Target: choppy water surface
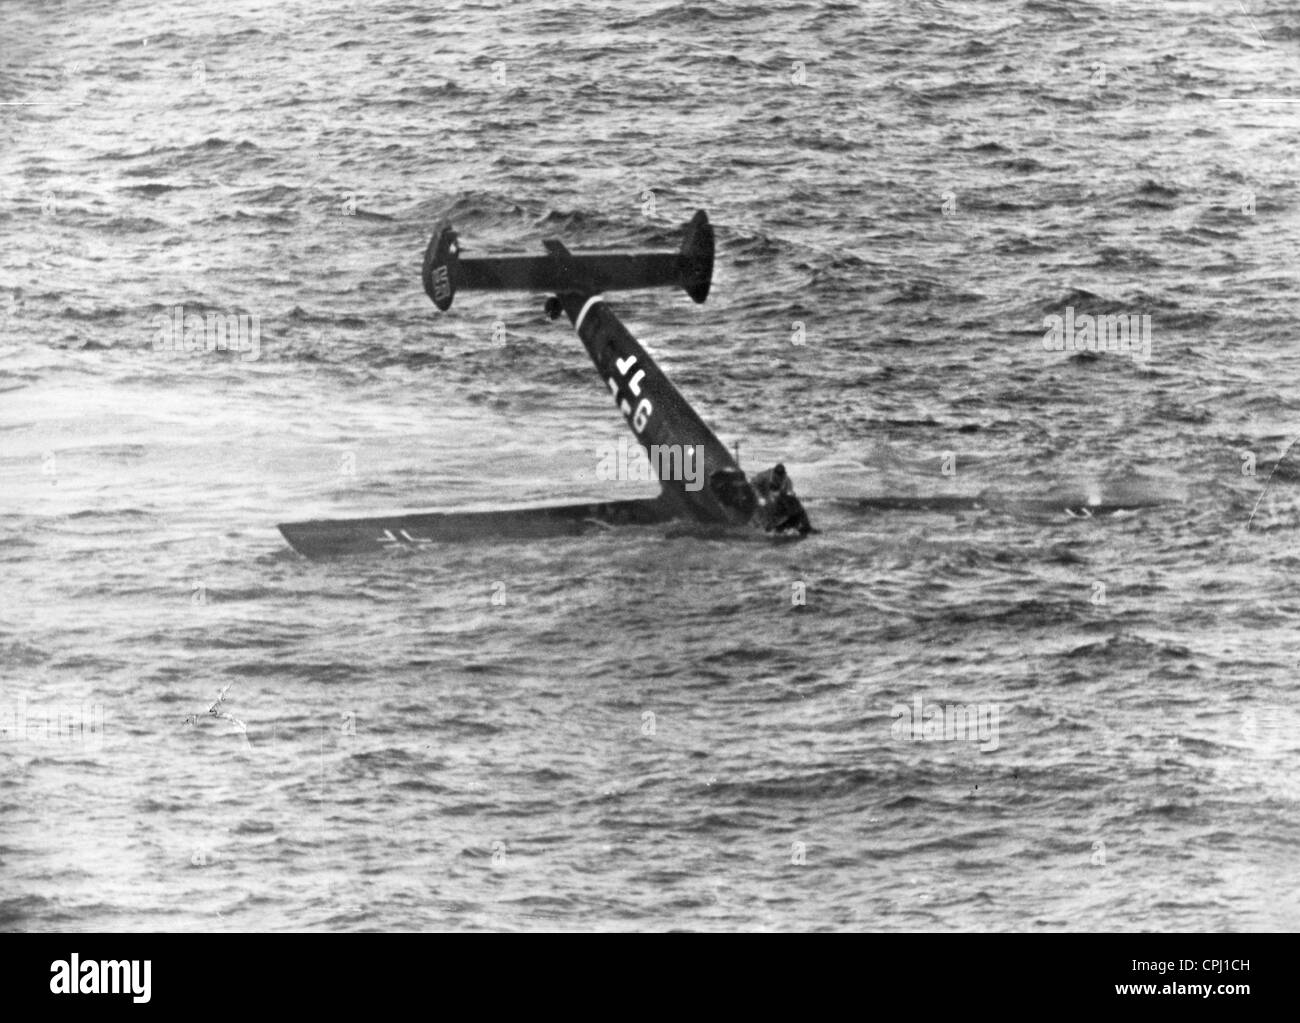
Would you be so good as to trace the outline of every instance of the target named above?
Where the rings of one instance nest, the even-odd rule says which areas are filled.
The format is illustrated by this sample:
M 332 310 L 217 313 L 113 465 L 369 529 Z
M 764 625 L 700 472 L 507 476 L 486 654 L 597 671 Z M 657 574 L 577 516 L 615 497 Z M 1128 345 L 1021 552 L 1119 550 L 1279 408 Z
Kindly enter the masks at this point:
M 403 3 L 9 4 L 0 91 L 0 480 L 0 924 L 9 929 L 649 928 L 1228 929 L 1297 926 L 1297 470 L 1283 454 L 1300 431 L 1296 334 L 1300 14 L 1279 2 L 508 4 Z M 434 223 L 449 215 L 470 252 L 538 251 L 545 236 L 579 248 L 664 248 L 696 207 L 718 226 L 719 270 L 708 305 L 645 292 L 610 299 L 750 469 L 784 459 L 822 532 L 800 544 L 720 542 L 661 528 L 312 565 L 287 549 L 273 525 L 294 519 L 654 492 L 651 484 L 597 480 L 597 461 L 624 429 L 578 342 L 527 296 L 463 296 L 440 317 L 420 290 L 419 259 Z M 176 308 L 259 316 L 259 357 L 155 351 L 156 319 Z M 1149 315 L 1150 355 L 1044 350 L 1045 317 Z M 986 493 L 983 510 L 855 512 L 832 498 Z M 896 712 L 972 711 L 976 740 L 916 740 Z M 1069 519 L 1040 503 L 1128 497 L 1166 503 L 1112 519 Z M 44 721 L 76 711 L 80 733 L 44 739 Z M 246 727 L 204 713 L 226 685 L 225 709 Z

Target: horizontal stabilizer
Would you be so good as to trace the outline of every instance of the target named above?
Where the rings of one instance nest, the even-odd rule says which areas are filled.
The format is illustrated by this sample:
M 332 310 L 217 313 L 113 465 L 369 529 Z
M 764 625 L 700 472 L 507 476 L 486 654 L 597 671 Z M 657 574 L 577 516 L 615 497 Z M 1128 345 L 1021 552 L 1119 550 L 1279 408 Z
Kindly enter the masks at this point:
M 440 310 L 448 310 L 457 291 L 516 291 L 546 293 L 583 292 L 589 294 L 611 291 L 680 286 L 697 303 L 705 302 L 711 285 L 715 247 L 713 230 L 704 211 L 698 211 L 686 227 L 681 251 L 673 252 L 571 254 L 557 242 L 546 241 L 548 255 L 461 258 L 457 232 L 449 225 L 443 225 L 432 238 L 425 254 L 422 277 L 426 292 Z

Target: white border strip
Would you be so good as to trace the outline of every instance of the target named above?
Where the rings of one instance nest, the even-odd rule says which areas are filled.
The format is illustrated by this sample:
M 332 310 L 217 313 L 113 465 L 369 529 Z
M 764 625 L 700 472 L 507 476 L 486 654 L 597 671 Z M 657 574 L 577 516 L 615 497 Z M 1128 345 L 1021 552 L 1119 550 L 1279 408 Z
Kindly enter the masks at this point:
M 583 322 L 591 307 L 594 303 L 603 301 L 603 295 L 597 294 L 588 298 L 575 320 L 575 331 L 580 333 Z

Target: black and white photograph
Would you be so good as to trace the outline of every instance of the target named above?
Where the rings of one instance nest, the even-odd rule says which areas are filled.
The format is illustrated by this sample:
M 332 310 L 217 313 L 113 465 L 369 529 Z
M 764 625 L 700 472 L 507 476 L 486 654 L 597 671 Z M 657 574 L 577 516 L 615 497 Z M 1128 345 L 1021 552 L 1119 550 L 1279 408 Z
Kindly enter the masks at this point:
M 641 2 L 334 0 L 8 0 L 0 23 L 0 932 L 35 935 L 226 934 L 1219 934 L 1214 960 L 1123 962 L 1149 993 L 1249 1000 L 1251 967 L 1229 938 L 1300 928 L 1300 7 L 1277 0 L 645 0 Z M 65 994 L 143 992 L 149 981 L 72 943 L 37 984 Z

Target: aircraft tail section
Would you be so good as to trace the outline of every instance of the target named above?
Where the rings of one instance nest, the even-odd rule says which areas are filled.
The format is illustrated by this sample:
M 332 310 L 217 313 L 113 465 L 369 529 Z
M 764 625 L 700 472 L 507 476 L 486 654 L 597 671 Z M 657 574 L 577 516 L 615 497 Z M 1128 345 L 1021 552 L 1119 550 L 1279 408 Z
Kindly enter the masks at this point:
M 731 452 L 727 449 L 661 370 L 653 358 L 605 304 L 602 296 L 579 291 L 559 294 L 559 303 L 574 326 L 621 413 L 658 472 L 663 490 L 692 518 L 715 522 L 746 523 L 753 511 L 753 497 Z

